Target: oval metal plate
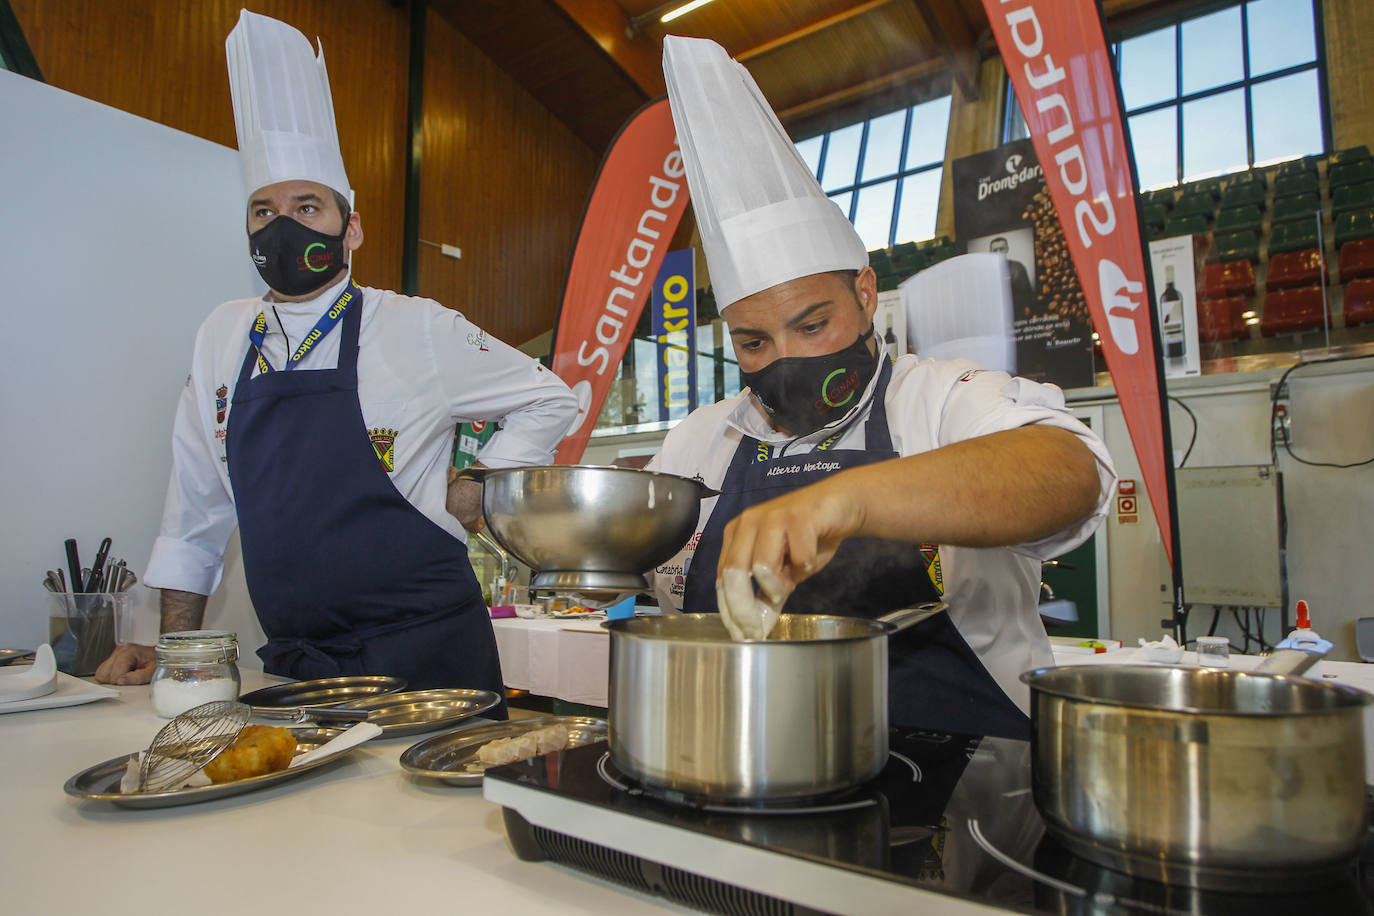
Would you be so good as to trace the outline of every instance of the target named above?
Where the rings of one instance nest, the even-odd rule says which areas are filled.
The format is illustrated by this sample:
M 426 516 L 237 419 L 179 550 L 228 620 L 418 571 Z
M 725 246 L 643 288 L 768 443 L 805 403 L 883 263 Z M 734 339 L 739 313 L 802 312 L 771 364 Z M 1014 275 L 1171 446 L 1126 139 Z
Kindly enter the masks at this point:
M 403 690 L 408 685 L 404 679 L 384 676 L 343 676 L 310 680 L 305 680 L 269 686 L 241 695 L 240 701 L 253 706 L 287 708 L 336 706 L 351 701 L 393 693 Z
M 340 704 L 340 708 L 369 711 L 367 721 L 383 728 L 383 737 L 398 737 L 432 731 L 481 714 L 499 704 L 501 698 L 492 691 L 463 688 L 439 688 L 433 689 L 393 693 L 350 701 Z
M 126 771 L 128 760 L 135 754 L 129 754 L 100 763 L 72 776 L 64 785 L 64 791 L 69 795 L 86 800 L 108 802 L 121 807 L 139 809 L 171 807 L 209 801 L 263 788 L 291 779 L 336 761 L 355 749 L 351 746 L 297 767 L 236 781 L 155 793 L 126 794 L 119 791 L 119 784 Z M 320 746 L 342 733 L 342 729 L 324 728 L 291 729 L 296 734 L 298 755 Z
M 568 726 L 570 733 L 569 747 L 577 747 L 605 740 L 607 735 L 607 722 L 603 719 L 587 717 L 552 716 L 514 720 L 464 728 L 430 738 L 411 746 L 400 757 L 401 768 L 414 775 L 429 777 L 455 784 L 472 786 L 481 784 L 484 773 L 468 771 L 468 765 L 477 763 L 477 750 L 491 740 L 513 737 L 538 728 L 558 724 Z

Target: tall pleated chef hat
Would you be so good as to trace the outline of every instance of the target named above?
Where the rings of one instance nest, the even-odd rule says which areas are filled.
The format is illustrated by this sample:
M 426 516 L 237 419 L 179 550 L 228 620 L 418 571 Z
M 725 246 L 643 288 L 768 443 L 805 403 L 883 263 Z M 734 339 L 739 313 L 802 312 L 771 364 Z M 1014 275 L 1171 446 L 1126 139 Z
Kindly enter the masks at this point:
M 351 191 L 340 151 L 331 94 L 321 45 L 318 56 L 303 33 L 278 20 L 244 10 L 225 43 L 245 191 L 248 196 L 268 185 L 292 179 L 319 182 L 352 200 Z
M 713 41 L 670 36 L 664 39 L 664 67 L 670 106 L 685 165 L 690 193 L 718 306 L 722 309 L 743 298 L 787 281 L 832 270 L 858 270 L 868 265 L 868 254 L 860 237 L 839 207 L 826 197 L 748 71 Z

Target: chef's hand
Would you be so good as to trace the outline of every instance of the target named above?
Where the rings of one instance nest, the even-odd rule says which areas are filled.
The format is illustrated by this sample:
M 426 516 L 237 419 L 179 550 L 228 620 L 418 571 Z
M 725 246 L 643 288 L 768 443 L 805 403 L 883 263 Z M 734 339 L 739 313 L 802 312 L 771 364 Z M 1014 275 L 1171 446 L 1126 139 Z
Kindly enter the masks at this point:
M 480 531 L 485 525 L 482 509 L 482 483 L 469 479 L 456 479 L 459 472 L 456 468 L 450 467 L 448 473 L 448 484 L 446 504 L 447 510 L 458 519 L 465 529 L 470 532 Z
M 724 569 L 716 580 L 717 606 L 727 630 L 733 639 L 766 639 L 779 618 L 786 595 L 776 574 L 763 565 L 756 565 L 751 572 L 740 569 Z
M 836 475 L 820 482 L 750 508 L 731 521 L 725 528 L 717 573 L 719 577 L 729 570 L 752 570 L 758 580 L 757 568 L 762 567 L 774 574 L 771 583 L 784 601 L 801 581 L 825 567 L 833 557 L 840 543 L 861 531 L 863 512 L 859 501 L 852 497 L 843 475 Z
M 116 647 L 113 653 L 97 668 L 94 677 L 97 682 L 121 685 L 137 685 L 149 683 L 156 665 L 156 655 L 153 647 L 134 644 L 124 644 Z

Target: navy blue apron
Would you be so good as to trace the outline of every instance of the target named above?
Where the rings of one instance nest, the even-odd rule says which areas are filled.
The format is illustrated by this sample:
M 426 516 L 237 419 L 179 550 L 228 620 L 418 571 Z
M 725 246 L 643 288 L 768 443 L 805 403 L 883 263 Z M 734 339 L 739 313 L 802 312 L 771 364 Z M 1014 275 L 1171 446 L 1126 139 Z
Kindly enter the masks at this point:
M 245 573 L 252 602 L 269 641 L 259 652 L 267 672 L 299 679 L 349 675 L 384 675 L 405 678 L 410 688 L 459 687 L 493 690 L 503 702 L 485 715 L 505 719 L 504 689 L 491 621 L 464 544 L 411 505 L 394 486 L 370 442 L 358 397 L 357 366 L 361 300 L 343 317 L 337 369 L 252 373 L 259 351 L 250 344 L 239 374 L 227 429 L 227 460 L 239 521 Z
M 889 638 L 889 716 L 891 725 L 957 733 L 1025 739 L 1030 738 L 1030 721 L 998 685 L 945 613 Z M 721 494 L 701 535 L 687 574 L 683 602 L 685 612 L 717 612 L 715 582 L 725 526 L 744 510 L 821 480 L 827 474 L 899 457 L 893 447 L 884 402 L 892 368 L 890 360 L 883 360 L 866 428 L 864 449 L 828 449 L 839 433 L 808 453 L 774 458 L 773 449 L 747 436 L 738 446 L 720 489 Z M 783 606 L 783 613 L 836 613 L 869 618 L 939 598 L 918 544 L 874 538 L 852 538 L 843 542 L 827 567 L 800 583 Z

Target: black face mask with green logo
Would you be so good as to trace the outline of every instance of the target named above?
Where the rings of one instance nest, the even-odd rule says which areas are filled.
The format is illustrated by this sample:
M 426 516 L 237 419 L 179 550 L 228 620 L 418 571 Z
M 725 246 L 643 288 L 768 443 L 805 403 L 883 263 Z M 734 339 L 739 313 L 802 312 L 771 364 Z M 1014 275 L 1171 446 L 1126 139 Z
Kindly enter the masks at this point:
M 871 327 L 851 345 L 834 353 L 816 356 L 779 358 L 756 372 L 741 372 L 741 379 L 753 391 L 776 424 L 796 436 L 807 435 L 842 417 L 852 408 L 875 373 L 878 363 L 877 355 L 869 350 L 867 341 L 874 331 Z
M 336 236 L 327 235 L 304 225 L 289 216 L 279 215 L 262 228 L 249 235 L 250 255 L 262 278 L 272 290 L 287 296 L 302 296 L 319 289 L 335 280 L 346 265 L 343 239 L 348 227 L 348 219 L 344 220 L 343 230 Z

